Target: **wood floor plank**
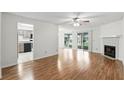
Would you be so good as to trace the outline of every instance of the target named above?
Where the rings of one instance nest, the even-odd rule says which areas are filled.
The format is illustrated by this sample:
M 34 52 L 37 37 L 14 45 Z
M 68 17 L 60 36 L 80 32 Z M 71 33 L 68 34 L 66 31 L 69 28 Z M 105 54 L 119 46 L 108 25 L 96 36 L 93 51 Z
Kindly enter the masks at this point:
M 58 55 L 53 56 L 28 62 L 13 66 L 5 68 L 2 69 L 3 75 L 2 81 L 3 80 L 123 80 L 124 78 L 124 67 L 121 61 L 113 60 L 107 58 L 101 55 L 102 54 L 87 52 L 88 51 L 69 49 L 60 49 Z

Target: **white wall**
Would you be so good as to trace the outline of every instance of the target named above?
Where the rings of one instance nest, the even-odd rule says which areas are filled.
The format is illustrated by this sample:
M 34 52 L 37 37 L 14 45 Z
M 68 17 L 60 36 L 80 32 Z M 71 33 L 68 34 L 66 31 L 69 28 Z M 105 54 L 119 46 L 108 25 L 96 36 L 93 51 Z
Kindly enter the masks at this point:
M 2 67 L 5 67 L 17 64 L 17 23 L 19 22 L 23 23 L 32 24 L 34 25 L 34 59 L 45 57 L 51 55 L 53 55 L 57 53 L 58 43 L 57 45 L 58 41 L 58 26 L 53 24 L 45 23 L 47 22 L 42 22 L 40 21 L 27 18 L 13 15 L 8 13 L 3 13 L 2 16 L 2 42 L 3 40 L 2 45 Z
M 76 49 L 77 49 L 77 36 L 76 36 L 79 31 L 79 33 L 82 32 L 88 32 L 89 34 L 89 51 L 98 52 L 99 54 L 100 50 L 100 31 L 99 27 L 89 28 L 84 28 L 76 29 L 72 29 L 67 27 L 61 26 L 59 26 L 59 48 L 64 48 L 64 33 L 72 33 L 73 35 L 73 43 L 72 41 L 73 47 L 71 48 Z
M 124 45 L 124 38 L 123 40 L 124 34 L 123 35 L 124 31 L 124 29 L 123 31 L 124 26 L 121 24 L 124 23 L 122 20 L 118 20 L 120 21 L 113 22 L 108 24 L 106 24 L 102 26 L 101 27 L 101 37 L 105 37 L 110 36 L 117 35 L 118 36 L 119 34 L 120 37 L 119 42 L 119 58 L 117 58 L 123 61 L 124 56 L 123 55 L 124 47 L 123 49 Z M 102 46 L 100 47 L 102 48 Z M 102 51 L 102 49 L 100 50 Z M 120 36 L 120 35 L 121 35 L 122 36 Z M 101 39 L 102 39 L 103 38 L 101 38 Z
M 124 65 L 124 19 L 123 17 L 122 24 L 122 28 L 121 33 L 122 35 L 120 41 L 120 50 L 119 48 L 120 54 L 120 58 L 123 62 Z
M 35 59 L 49 56 L 57 54 L 58 46 L 58 26 L 56 25 L 43 23 L 39 22 L 39 23 L 35 25 L 35 29 L 34 40 L 35 41 L 34 44 L 35 45 L 34 48 L 34 57 Z
M 100 29 L 101 28 L 97 27 L 93 29 L 92 34 L 92 52 L 100 53 L 100 43 L 101 45 L 100 41 L 101 43 L 100 38 Z
M 101 37 L 104 36 L 102 37 L 106 36 L 119 35 L 121 34 L 122 24 L 122 20 L 121 20 L 107 24 L 101 26 Z
M 0 79 L 1 77 L 1 12 L 0 14 Z

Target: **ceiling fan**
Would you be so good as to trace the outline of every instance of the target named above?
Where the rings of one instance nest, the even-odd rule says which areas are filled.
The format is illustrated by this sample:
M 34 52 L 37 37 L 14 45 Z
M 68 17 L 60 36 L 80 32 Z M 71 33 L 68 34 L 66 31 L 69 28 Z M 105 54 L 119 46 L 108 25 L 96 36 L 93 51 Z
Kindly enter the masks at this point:
M 69 24 L 74 26 L 75 27 L 84 26 L 82 25 L 87 25 L 94 22 L 94 20 L 101 18 L 103 15 L 104 17 L 104 13 L 99 13 L 95 12 L 97 13 L 93 12 L 95 13 L 89 12 L 90 13 L 86 12 L 85 13 L 83 12 L 73 12 L 73 13 L 70 17 L 68 16 L 69 17 L 65 20 L 66 21 L 61 24 Z
M 63 23 L 66 24 L 71 24 L 75 27 L 78 27 L 84 24 L 89 23 L 90 23 L 90 19 L 85 18 L 83 17 L 79 17 L 81 13 L 76 13 L 76 16 L 72 18 L 71 18 L 67 21 Z
M 89 23 L 91 21 L 89 20 L 83 20 L 85 19 L 82 20 L 81 18 L 77 17 L 73 18 L 72 17 L 73 26 L 77 27 L 83 25 L 85 23 Z

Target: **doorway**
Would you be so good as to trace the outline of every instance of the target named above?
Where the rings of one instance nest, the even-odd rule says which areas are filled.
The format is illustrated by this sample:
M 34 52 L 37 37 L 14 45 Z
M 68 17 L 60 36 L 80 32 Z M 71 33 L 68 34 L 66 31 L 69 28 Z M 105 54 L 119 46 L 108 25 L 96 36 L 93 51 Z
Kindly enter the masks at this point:
M 34 31 L 34 26 L 32 24 L 18 23 L 17 22 L 17 26 L 18 36 L 17 34 L 18 38 L 18 42 L 17 46 L 18 52 L 17 50 L 18 54 L 18 63 L 22 63 L 27 62 L 33 60 L 33 51 L 34 37 L 34 33 L 33 29 Z

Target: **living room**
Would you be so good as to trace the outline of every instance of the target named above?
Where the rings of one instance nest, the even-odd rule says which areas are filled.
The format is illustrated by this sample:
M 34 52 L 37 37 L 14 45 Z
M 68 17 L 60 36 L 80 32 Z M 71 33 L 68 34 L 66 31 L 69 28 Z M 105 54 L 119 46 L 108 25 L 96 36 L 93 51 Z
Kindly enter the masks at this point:
M 48 13 L 42 12 L 1 12 L 1 45 L 1 50 L 0 54 L 1 58 L 1 66 L 2 70 L 1 73 L 2 79 L 9 80 L 14 79 L 24 80 L 24 79 L 28 80 L 29 79 L 33 80 L 37 79 L 44 80 L 52 80 L 56 79 L 63 80 L 82 80 L 86 79 L 95 80 L 102 80 L 108 79 L 106 80 L 115 79 L 124 79 L 123 72 L 123 66 L 124 58 L 123 51 L 124 43 L 123 45 L 124 39 L 124 12 L 84 12 L 86 13 L 80 12 L 46 12 Z M 20 24 L 31 26 L 32 24 L 34 28 L 32 29 L 33 33 L 33 58 L 28 60 L 28 55 L 23 57 L 27 60 L 21 63 L 18 63 L 18 58 L 19 60 L 17 49 L 18 51 L 18 33 L 17 24 Z M 24 30 L 32 33 L 29 28 L 23 30 L 24 26 L 20 31 Z M 31 44 L 26 48 L 30 51 Z M 27 51 L 22 53 L 26 55 Z M 31 33 L 29 36 L 30 37 Z
M 3 93 L 42 93 L 86 93 L 107 93 L 124 93 L 123 84 L 124 86 L 124 57 L 123 53 L 124 49 L 124 6 L 123 0 L 1 0 L 0 3 L 0 92 Z

